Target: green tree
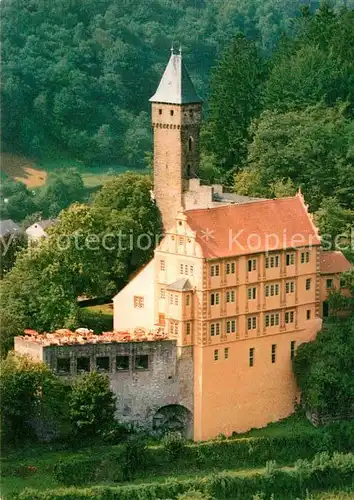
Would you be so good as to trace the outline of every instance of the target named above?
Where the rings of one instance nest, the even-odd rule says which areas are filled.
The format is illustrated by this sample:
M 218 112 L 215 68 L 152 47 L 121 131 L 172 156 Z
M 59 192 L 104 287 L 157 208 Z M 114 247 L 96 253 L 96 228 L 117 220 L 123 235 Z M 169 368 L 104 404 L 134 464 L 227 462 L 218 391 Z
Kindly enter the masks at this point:
M 330 106 L 335 105 L 338 100 L 348 101 L 353 110 L 354 100 L 353 84 L 354 80 L 354 66 L 351 54 L 354 48 L 353 38 L 354 32 L 354 12 L 343 9 L 337 13 L 325 3 L 315 13 L 311 13 L 308 8 L 302 9 L 302 15 L 293 23 L 295 36 L 279 46 L 280 50 L 276 55 L 265 89 L 264 96 L 265 108 L 285 111 L 295 109 L 302 109 L 322 101 Z
M 18 252 L 22 249 L 27 245 L 27 239 L 24 233 L 20 233 L 18 234 L 12 234 L 5 236 L 0 239 L 0 279 L 2 279 L 6 273 L 10 271 L 14 264 L 17 256 Z
M 204 134 L 205 141 L 204 149 L 215 155 L 217 163 L 224 169 L 229 169 L 233 167 L 239 168 L 246 154 L 247 148 L 247 141 L 249 137 L 248 129 L 250 122 L 260 112 L 260 99 L 262 84 L 266 76 L 265 65 L 260 52 L 254 43 L 240 35 L 235 38 L 222 57 L 212 74 L 208 104 L 208 117 Z
M 306 409 L 333 414 L 340 412 L 351 414 L 354 410 L 354 380 L 353 376 L 354 362 L 352 354 L 354 346 L 354 326 L 353 317 L 345 320 L 340 320 L 329 322 L 318 335 L 315 341 L 300 346 L 297 350 L 293 365 L 296 378 L 301 391 L 303 404 Z
M 248 148 L 247 167 L 236 176 L 235 183 L 235 190 L 241 188 L 246 194 L 253 195 L 273 196 L 274 192 L 273 188 L 274 182 L 284 179 L 290 179 L 295 186 L 301 186 L 312 210 L 317 210 L 324 198 L 335 196 L 344 207 L 351 208 L 354 202 L 352 186 L 354 185 L 354 165 L 351 150 L 354 138 L 353 131 L 353 122 L 348 119 L 345 105 L 338 105 L 331 108 L 321 105 L 317 105 L 305 109 L 283 113 L 264 111 L 258 120 L 252 124 L 253 139 Z
M 344 209 L 336 198 L 331 197 L 323 200 L 319 209 L 315 214 L 315 221 L 320 230 L 322 238 L 322 245 L 325 250 L 335 250 L 350 246 L 351 230 L 354 224 L 354 210 Z
M 110 389 L 108 377 L 102 374 L 95 372 L 91 372 L 76 379 L 73 385 L 69 398 L 69 415 L 74 434 L 78 437 L 83 438 L 91 438 L 96 436 L 107 429 L 114 421 L 114 417 L 116 408 L 116 397 Z
M 4 442 L 14 442 L 33 437 L 35 421 L 39 419 L 50 424 L 55 422 L 57 426 L 65 407 L 63 399 L 65 394 L 63 385 L 45 364 L 37 362 L 26 356 L 21 356 L 12 352 L 0 364 L 1 418 L 1 437 Z
M 85 201 L 86 192 L 81 175 L 76 169 L 70 168 L 72 169 L 65 169 L 52 172 L 49 173 L 45 185 L 37 196 L 36 201 L 37 209 L 41 211 L 44 217 L 56 217 L 62 209 L 69 207 L 72 203 Z
M 29 191 L 23 183 L 9 180 L 6 180 L 0 184 L 0 213 L 2 219 L 11 219 L 18 222 L 22 221 L 26 216 L 35 212 L 36 208 L 33 193 Z

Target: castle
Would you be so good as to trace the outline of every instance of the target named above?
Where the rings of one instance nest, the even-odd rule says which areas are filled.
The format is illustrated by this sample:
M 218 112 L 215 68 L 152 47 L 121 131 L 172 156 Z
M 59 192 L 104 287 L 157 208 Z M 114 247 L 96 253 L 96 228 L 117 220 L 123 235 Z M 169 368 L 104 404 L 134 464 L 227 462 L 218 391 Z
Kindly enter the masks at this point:
M 73 376 L 95 368 L 107 373 L 118 398 L 117 416 L 121 420 L 156 427 L 163 426 L 180 429 L 195 440 L 203 440 L 263 426 L 292 414 L 298 393 L 292 370 L 292 360 L 299 345 L 314 339 L 322 324 L 322 317 L 327 311 L 326 300 L 329 289 L 340 286 L 340 274 L 351 266 L 340 252 L 323 252 L 318 232 L 300 192 L 296 196 L 278 199 L 254 199 L 224 192 L 221 185 L 203 186 L 198 178 L 200 129 L 202 105 L 180 55 L 172 53 L 157 90 L 151 100 L 154 137 L 154 197 L 162 215 L 165 234 L 152 259 L 114 298 L 114 330 L 128 333 L 124 335 L 69 337 L 64 341 L 56 336 L 41 338 L 29 335 L 15 339 L 15 348 L 47 363 L 59 374 Z

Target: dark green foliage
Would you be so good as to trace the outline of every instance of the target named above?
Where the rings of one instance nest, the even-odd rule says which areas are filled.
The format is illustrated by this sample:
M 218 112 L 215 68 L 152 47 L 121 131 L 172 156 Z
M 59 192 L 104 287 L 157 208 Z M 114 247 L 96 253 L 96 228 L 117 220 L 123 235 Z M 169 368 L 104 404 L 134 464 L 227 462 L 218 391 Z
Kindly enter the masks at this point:
M 109 381 L 107 376 L 96 372 L 92 372 L 79 377 L 74 381 L 69 398 L 69 416 L 74 434 L 78 439 L 94 437 L 109 428 L 110 424 L 114 421 L 116 397 L 109 387 Z
M 182 456 L 185 446 L 185 441 L 182 436 L 180 432 L 168 432 L 163 438 L 162 442 L 165 449 L 170 459 L 173 460 Z
M 354 366 L 353 350 L 354 346 L 354 325 L 353 318 L 329 322 L 317 336 L 315 341 L 300 346 L 294 359 L 294 370 L 297 381 L 302 393 L 302 402 L 306 409 L 335 415 L 339 413 L 350 415 L 354 415 L 354 380 L 353 376 Z
M 1 282 L 1 313 L 2 347 L 6 353 L 11 344 L 13 336 L 20 334 L 24 328 L 32 328 L 41 331 L 52 331 L 58 328 L 88 326 L 98 331 L 113 329 L 111 319 L 83 312 L 78 308 L 77 297 L 82 295 L 91 296 L 103 296 L 112 295 L 128 280 L 129 276 L 151 258 L 162 231 L 160 214 L 150 195 L 151 181 L 148 176 L 126 173 L 106 184 L 97 194 L 91 206 L 75 204 L 62 211 L 55 227 L 51 228 L 49 236 L 34 247 L 21 252 L 14 266 Z M 139 235 L 144 236 L 139 246 Z M 85 325 L 80 324 L 81 318 Z
M 65 395 L 64 386 L 45 364 L 34 361 L 28 357 L 10 353 L 6 359 L 1 361 L 0 372 L 1 414 L 1 441 L 5 444 L 23 441 L 34 436 L 36 431 L 36 421 L 41 421 L 42 426 L 47 423 L 59 426 L 61 417 L 65 411 Z
M 111 487 L 99 486 L 91 489 L 81 490 L 71 489 L 37 493 L 32 490 L 25 491 L 18 496 L 19 500 L 32 500 L 87 499 L 96 498 L 104 500 L 108 499 L 131 500 L 148 500 L 177 498 L 181 493 L 186 493 L 192 489 L 206 494 L 201 498 L 207 498 L 211 496 L 216 499 L 229 498 L 235 500 L 242 500 L 247 499 L 260 492 L 264 492 L 264 498 L 270 499 L 272 495 L 288 499 L 303 498 L 311 491 L 351 486 L 353 482 L 354 464 L 353 454 L 343 455 L 336 453 L 331 458 L 326 452 L 315 456 L 311 461 L 302 460 L 297 463 L 294 471 L 275 470 L 271 473 L 257 474 L 242 477 L 234 474 L 224 473 L 215 474 L 210 476 L 183 481 L 168 480 L 164 483 L 156 483 L 140 485 L 130 485 L 123 487 Z
M 146 444 L 142 438 L 136 437 L 131 437 L 124 446 L 123 458 L 122 465 L 123 476 L 125 480 L 130 480 L 138 473 L 142 471 L 146 467 L 147 463 L 147 453 Z
M 259 113 L 260 107 L 261 85 L 266 77 L 265 63 L 255 43 L 240 35 L 236 37 L 216 67 L 211 79 L 211 89 L 208 102 L 208 119 L 204 133 L 205 149 L 215 155 L 216 163 L 224 169 L 227 170 L 235 166 L 240 166 L 246 155 L 248 138 L 249 138 L 248 128 L 251 121 Z
M 79 310 L 78 317 L 78 323 L 82 327 L 88 328 L 92 330 L 96 333 L 108 332 L 113 330 L 113 314 L 105 314 L 101 311 L 98 312 L 92 311 L 84 308 Z
M 163 0 L 147 0 L 143 3 L 136 1 L 105 0 L 98 2 L 91 0 L 53 0 L 49 2 L 33 0 L 30 5 L 24 0 L 5 0 L 2 4 L 3 27 L 2 34 L 3 72 L 2 100 L 3 110 L 2 117 L 3 139 L 7 147 L 35 157 L 43 155 L 48 147 L 67 150 L 86 162 L 93 162 L 143 164 L 144 151 L 151 149 L 151 134 L 148 116 L 149 106 L 148 100 L 155 90 L 168 56 L 172 41 L 182 44 L 185 57 L 200 93 L 204 95 L 211 67 L 217 55 L 236 33 L 242 31 L 249 38 L 257 41 L 267 52 L 274 47 L 281 34 L 289 28 L 288 20 L 298 12 L 298 3 L 287 0 L 252 0 L 221 3 L 217 0 L 172 2 Z
M 86 192 L 81 175 L 76 169 L 64 169 L 53 172 L 50 172 L 47 177 L 45 186 L 41 188 L 36 197 L 37 210 L 41 211 L 44 218 L 56 217 L 62 209 L 69 207 L 72 203 L 85 201 L 86 196 Z
M 16 234 L 11 234 L 7 236 L 1 237 L 0 242 L 0 279 L 2 279 L 6 273 L 10 271 L 14 264 L 18 253 L 27 246 L 27 238 L 24 232 Z
M 0 211 L 1 219 L 5 220 L 7 219 L 11 219 L 18 222 L 23 220 L 29 215 L 36 212 L 36 207 L 33 193 L 27 189 L 23 183 L 5 179 L 7 180 L 0 183 Z

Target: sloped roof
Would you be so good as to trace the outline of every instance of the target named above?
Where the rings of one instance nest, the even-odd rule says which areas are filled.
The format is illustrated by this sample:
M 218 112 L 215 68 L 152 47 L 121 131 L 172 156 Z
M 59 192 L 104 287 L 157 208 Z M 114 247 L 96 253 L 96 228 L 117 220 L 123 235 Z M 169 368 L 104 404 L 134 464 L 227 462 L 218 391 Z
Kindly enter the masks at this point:
M 181 54 L 176 54 L 172 53 L 156 92 L 150 99 L 150 102 L 158 102 L 172 104 L 184 104 L 201 103 L 202 101 L 196 92 L 193 84 L 189 76 L 186 68 L 183 62 Z
M 185 212 L 189 226 L 196 232 L 196 238 L 202 249 L 205 258 L 217 258 L 290 248 L 300 247 L 308 245 L 320 245 L 320 240 L 301 195 L 297 195 L 293 197 L 228 205 L 208 209 L 192 210 Z
M 56 224 L 57 223 L 57 219 L 49 219 L 45 220 L 41 220 L 35 223 L 38 225 L 44 230 Z
M 20 232 L 20 228 L 13 220 L 9 219 L 5 220 L 0 220 L 0 237 L 2 237 L 19 232 Z
M 320 274 L 330 274 L 341 273 L 346 271 L 350 269 L 352 265 L 340 251 L 325 251 L 321 253 L 320 260 Z
M 178 280 L 167 286 L 167 290 L 178 291 L 189 291 L 193 289 L 193 288 L 189 280 L 185 278 L 182 278 Z

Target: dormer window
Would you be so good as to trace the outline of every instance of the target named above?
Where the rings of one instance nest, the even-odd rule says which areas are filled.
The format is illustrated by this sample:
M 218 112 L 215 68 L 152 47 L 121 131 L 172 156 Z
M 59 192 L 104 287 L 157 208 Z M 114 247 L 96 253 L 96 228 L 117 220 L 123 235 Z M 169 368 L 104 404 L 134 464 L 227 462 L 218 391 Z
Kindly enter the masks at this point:
M 162 109 L 160 107 L 159 111 L 159 115 L 162 115 Z

